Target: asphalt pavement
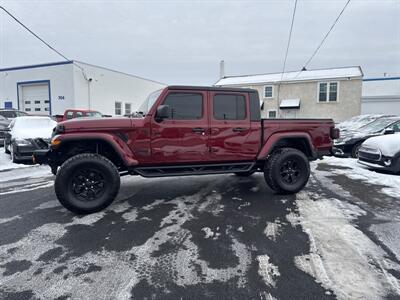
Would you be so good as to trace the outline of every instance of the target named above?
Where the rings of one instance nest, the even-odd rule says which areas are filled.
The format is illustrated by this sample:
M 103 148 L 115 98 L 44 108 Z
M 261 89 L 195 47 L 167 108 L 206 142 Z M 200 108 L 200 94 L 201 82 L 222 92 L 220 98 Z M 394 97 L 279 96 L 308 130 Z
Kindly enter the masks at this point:
M 77 216 L 64 209 L 57 201 L 52 185 L 53 176 L 45 172 L 31 179 L 28 171 L 17 170 L 0 172 L 0 219 L 0 299 L 241 299 L 398 299 L 400 294 L 400 267 L 397 236 L 400 222 L 398 199 L 382 192 L 382 186 L 366 184 L 361 180 L 349 180 L 345 175 L 333 173 L 335 167 L 324 164 L 314 164 L 312 177 L 306 189 L 297 195 L 277 195 L 267 187 L 261 173 L 247 178 L 225 175 L 147 179 L 136 177 L 123 177 L 118 199 L 106 211 L 86 216 Z M 26 176 L 10 176 L 11 172 L 26 172 Z

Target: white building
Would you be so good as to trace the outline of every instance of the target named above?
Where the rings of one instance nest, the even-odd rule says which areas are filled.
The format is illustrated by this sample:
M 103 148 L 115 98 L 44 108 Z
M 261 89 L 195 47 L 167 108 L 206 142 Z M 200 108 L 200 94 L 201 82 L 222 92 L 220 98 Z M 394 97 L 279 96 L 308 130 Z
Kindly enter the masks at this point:
M 381 78 L 371 78 L 363 80 L 362 97 L 362 114 L 391 114 L 400 115 L 400 77 L 385 77 Z
M 223 62 L 221 65 L 221 79 L 215 83 L 215 86 L 252 88 L 258 90 L 261 102 L 262 116 L 268 118 L 332 118 L 335 122 L 339 122 L 360 114 L 361 110 L 361 97 L 363 72 L 359 66 L 345 67 L 288 72 L 238 76 L 223 76 Z
M 14 108 L 38 115 L 50 115 L 63 114 L 66 109 L 80 108 L 96 110 L 108 115 L 123 115 L 132 113 L 151 92 L 163 88 L 164 84 L 132 75 L 85 63 L 77 61 L 59 62 L 0 69 L 0 108 Z

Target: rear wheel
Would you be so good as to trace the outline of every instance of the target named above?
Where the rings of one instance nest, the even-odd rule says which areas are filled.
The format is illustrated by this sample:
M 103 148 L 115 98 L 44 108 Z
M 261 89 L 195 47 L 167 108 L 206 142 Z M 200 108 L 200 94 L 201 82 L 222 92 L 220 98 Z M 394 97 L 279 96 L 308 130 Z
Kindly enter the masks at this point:
M 264 169 L 264 176 L 267 183 L 272 189 L 278 193 L 285 194 L 289 194 L 296 193 L 305 187 L 308 181 L 310 174 L 310 168 L 308 159 L 303 152 L 293 148 L 281 148 L 272 153 L 265 164 Z
M 120 178 L 118 170 L 112 162 L 103 156 L 95 154 L 79 154 L 65 161 L 58 171 L 55 181 L 55 190 L 57 197 L 62 205 L 69 210 L 78 214 L 87 214 L 100 211 L 110 205 L 118 194 L 120 183 Z

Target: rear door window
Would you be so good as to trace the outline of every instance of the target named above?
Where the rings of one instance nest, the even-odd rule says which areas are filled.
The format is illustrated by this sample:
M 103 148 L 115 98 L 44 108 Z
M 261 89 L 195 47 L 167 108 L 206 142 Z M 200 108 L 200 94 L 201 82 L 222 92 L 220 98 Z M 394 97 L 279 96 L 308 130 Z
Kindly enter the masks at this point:
M 170 106 L 171 114 L 169 119 L 176 120 L 197 120 L 203 118 L 203 98 L 202 94 L 194 93 L 170 93 L 166 98 L 163 104 Z
M 215 94 L 213 101 L 213 114 L 215 119 L 220 120 L 242 120 L 246 119 L 246 101 L 244 95 L 226 94 Z

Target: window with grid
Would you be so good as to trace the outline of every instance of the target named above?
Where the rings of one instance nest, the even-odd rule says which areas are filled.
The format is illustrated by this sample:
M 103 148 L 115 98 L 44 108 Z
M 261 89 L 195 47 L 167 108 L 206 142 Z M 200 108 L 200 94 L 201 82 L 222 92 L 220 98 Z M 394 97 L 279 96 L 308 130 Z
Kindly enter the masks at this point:
M 272 98 L 273 96 L 273 86 L 271 85 L 267 85 L 269 86 L 265 86 L 264 89 L 264 97 L 267 98 Z
M 122 102 L 115 102 L 115 115 L 122 115 Z
M 338 82 L 322 82 L 324 83 L 319 83 L 319 92 L 318 101 L 321 102 L 335 102 L 337 101 L 338 91 Z
M 125 103 L 125 115 L 130 115 L 131 113 L 131 103 Z

